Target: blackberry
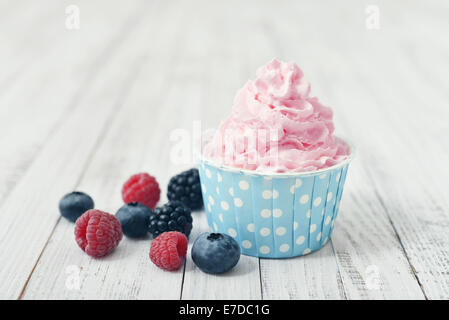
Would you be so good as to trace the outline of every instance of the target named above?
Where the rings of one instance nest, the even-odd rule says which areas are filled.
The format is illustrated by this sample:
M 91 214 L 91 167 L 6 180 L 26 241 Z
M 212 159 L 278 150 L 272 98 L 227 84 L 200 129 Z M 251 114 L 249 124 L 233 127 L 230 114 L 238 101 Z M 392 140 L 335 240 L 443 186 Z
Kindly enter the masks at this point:
M 200 210 L 203 206 L 203 202 L 200 182 L 198 169 L 193 168 L 177 175 L 172 177 L 169 182 L 168 187 L 167 195 L 168 199 L 172 201 L 174 200 L 183 202 L 184 204 L 192 210 Z
M 170 201 L 161 207 L 154 209 L 154 214 L 150 216 L 149 221 L 149 231 L 152 235 L 155 238 L 164 232 L 171 231 L 176 231 L 184 233 L 188 237 L 191 231 L 192 227 L 192 221 L 191 210 L 187 207 L 180 201 Z

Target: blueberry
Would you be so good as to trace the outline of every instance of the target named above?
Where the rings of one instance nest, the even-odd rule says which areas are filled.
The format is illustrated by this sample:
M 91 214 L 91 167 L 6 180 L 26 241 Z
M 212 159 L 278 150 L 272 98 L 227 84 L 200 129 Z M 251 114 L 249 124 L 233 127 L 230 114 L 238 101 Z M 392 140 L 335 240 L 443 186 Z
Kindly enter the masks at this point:
M 237 242 L 229 235 L 218 233 L 203 233 L 194 242 L 191 253 L 192 259 L 198 268 L 204 272 L 212 274 L 217 274 L 226 272 L 233 268 L 238 263 L 240 256 L 240 248 Z
M 122 231 L 124 235 L 130 238 L 139 238 L 143 237 L 147 234 L 150 217 L 153 213 L 149 208 L 144 205 L 140 203 L 135 202 L 131 202 L 122 206 L 115 215 L 120 222 L 122 226 Z
M 90 196 L 85 193 L 77 191 L 75 191 L 65 195 L 60 201 L 59 204 L 59 209 L 62 216 L 71 221 L 74 222 L 85 212 L 90 209 L 94 209 L 94 201 Z

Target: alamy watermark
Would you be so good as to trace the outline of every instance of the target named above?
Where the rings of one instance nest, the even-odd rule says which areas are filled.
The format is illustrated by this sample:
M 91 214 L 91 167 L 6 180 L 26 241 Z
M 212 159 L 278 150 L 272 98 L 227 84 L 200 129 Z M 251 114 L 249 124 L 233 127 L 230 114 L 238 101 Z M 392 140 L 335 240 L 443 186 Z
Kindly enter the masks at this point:
M 71 30 L 76 30 L 80 29 L 80 10 L 78 6 L 73 4 L 66 7 L 65 10 L 66 17 L 65 21 L 65 25 L 66 29 Z
M 366 18 L 365 21 L 365 25 L 368 30 L 379 30 L 380 28 L 380 10 L 378 6 L 376 5 L 367 5 L 365 9 Z
M 65 272 L 67 276 L 65 283 L 65 287 L 69 290 L 80 290 L 80 275 L 81 271 L 80 267 L 79 267 L 75 265 L 70 265 L 66 267 Z
M 171 163 L 177 165 L 195 163 L 203 152 L 203 148 L 206 143 L 212 140 L 211 144 L 208 148 L 208 153 L 213 154 L 215 158 L 223 159 L 225 163 L 234 162 L 238 157 L 242 165 L 254 165 L 259 163 L 261 158 L 268 159 L 273 164 L 277 163 L 279 156 L 278 151 L 279 131 L 271 129 L 247 129 L 237 134 L 232 129 L 221 131 L 209 129 L 203 132 L 201 122 L 197 120 L 192 122 L 192 126 L 191 130 L 183 128 L 177 128 L 171 131 L 169 135 L 169 139 L 171 144 L 170 151 L 170 159 Z
M 380 290 L 382 287 L 382 282 L 380 273 L 379 268 L 375 265 L 369 265 L 365 270 L 365 283 L 368 290 Z

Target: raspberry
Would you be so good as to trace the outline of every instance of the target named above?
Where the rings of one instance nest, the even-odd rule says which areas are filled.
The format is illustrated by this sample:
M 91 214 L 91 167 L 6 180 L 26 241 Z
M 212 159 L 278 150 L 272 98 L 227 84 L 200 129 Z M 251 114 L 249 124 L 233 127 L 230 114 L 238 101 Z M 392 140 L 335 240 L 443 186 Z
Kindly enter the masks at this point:
M 76 220 L 75 229 L 75 233 L 76 241 L 82 250 L 92 257 L 101 257 L 106 255 L 115 249 L 122 238 L 122 229 L 119 220 L 114 216 L 108 213 L 98 210 L 92 209 L 87 211 Z
M 151 176 L 147 173 L 140 173 L 131 176 L 124 184 L 122 190 L 122 197 L 125 203 L 138 202 L 146 206 L 153 210 L 160 198 L 160 189 L 158 184 L 155 178 Z
M 185 259 L 186 254 L 187 250 L 188 241 L 186 236 L 182 233 L 175 231 L 165 232 L 160 235 L 152 241 L 150 249 L 150 258 L 153 263 L 160 268 L 166 270 L 171 271 L 178 270 L 182 265 Z

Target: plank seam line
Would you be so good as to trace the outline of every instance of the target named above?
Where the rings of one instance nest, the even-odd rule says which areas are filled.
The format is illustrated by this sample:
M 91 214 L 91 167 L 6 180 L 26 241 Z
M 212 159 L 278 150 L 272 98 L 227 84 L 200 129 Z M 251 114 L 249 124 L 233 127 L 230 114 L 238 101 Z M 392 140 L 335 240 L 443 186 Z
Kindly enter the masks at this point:
M 58 217 L 58 218 L 54 226 L 53 226 L 52 230 L 43 247 L 30 273 L 27 278 L 23 287 L 17 299 L 18 300 L 22 300 L 26 290 L 26 288 L 38 264 L 55 230 L 61 218 L 62 217 Z
M 391 218 L 388 210 L 380 195 L 376 189 L 374 191 L 377 198 L 378 198 L 379 202 L 385 211 L 387 218 L 391 225 L 396 237 L 397 238 L 401 248 L 407 261 L 414 276 L 422 292 L 425 299 L 427 300 L 429 299 L 426 294 L 425 290 L 422 284 L 407 252 L 403 243 Z
M 335 195 L 335 199 L 336 201 L 333 209 L 332 216 L 332 221 L 335 221 L 337 215 L 336 211 L 340 208 L 337 209 L 337 200 L 339 196 L 341 200 L 343 189 L 343 187 L 344 181 L 342 180 L 346 177 L 343 177 L 344 172 L 344 168 L 339 171 L 340 175 L 337 185 L 337 190 Z M 332 252 L 333 252 L 337 268 L 337 272 L 338 278 L 340 281 L 342 287 L 344 299 L 348 301 L 348 296 L 347 296 L 345 287 L 344 282 L 340 268 L 339 259 L 332 241 L 331 234 L 330 236 L 330 240 Z M 334 232 L 334 228 L 332 228 L 332 232 Z
M 108 117 L 108 119 L 105 123 L 100 134 L 97 139 L 89 154 L 88 158 L 87 158 L 81 173 L 76 182 L 74 186 L 74 190 L 78 187 L 84 176 L 85 172 L 86 172 L 93 157 L 96 153 L 101 141 L 105 138 L 105 134 L 108 130 L 109 126 L 107 126 L 108 121 L 113 117 L 116 113 L 113 111 L 117 108 L 112 108 L 111 113 Z M 39 255 L 24 285 L 18 298 L 18 300 L 21 300 L 25 294 L 26 288 L 46 248 L 55 231 L 58 224 L 61 218 L 60 216 L 56 222 Z
M 184 284 L 185 277 L 186 267 L 187 260 L 186 258 L 184 262 L 183 273 L 181 283 L 181 289 L 180 296 L 179 300 L 183 300 L 182 299 Z
M 263 285 L 262 281 L 261 264 L 261 258 L 258 258 L 259 275 L 260 290 L 261 294 L 261 300 L 264 300 L 263 293 Z
M 340 281 L 343 291 L 343 296 L 346 301 L 348 299 L 343 279 L 341 274 L 340 267 L 339 262 L 338 264 L 338 259 L 332 239 L 330 238 L 329 242 L 330 242 L 331 247 L 335 260 L 335 261 L 337 268 L 337 274 L 338 278 Z
M 116 102 L 114 107 L 110 111 L 108 116 L 104 123 L 100 133 L 97 138 L 87 158 L 83 168 L 80 175 L 77 180 L 75 184 L 75 188 L 80 184 L 92 160 L 106 136 L 112 126 L 108 124 L 113 122 L 117 115 L 119 110 L 124 106 L 127 94 L 131 89 L 136 80 L 140 70 L 139 66 L 146 56 L 143 57 L 143 58 L 136 60 L 135 66 L 131 70 L 129 76 L 125 79 L 124 83 L 126 84 L 122 91 L 119 95 Z M 46 249 L 49 242 L 52 237 L 61 218 L 60 216 L 56 222 L 35 263 L 24 285 L 18 298 L 18 301 L 22 299 L 25 293 L 26 289 L 33 274 L 43 254 Z
M 374 190 L 376 196 L 378 199 L 380 204 L 385 211 L 387 219 L 390 223 L 403 252 L 406 259 L 417 282 L 422 292 L 425 299 L 427 300 L 429 299 L 426 294 L 424 287 L 421 282 L 414 266 L 408 254 L 392 219 L 386 205 L 380 195 L 377 189 Z M 364 87 L 369 89 L 370 96 L 377 101 L 379 106 L 383 105 L 382 101 L 378 99 L 373 90 L 366 84 L 366 80 L 359 75 L 358 78 L 359 82 L 363 83 Z M 370 172 L 367 173 L 374 182 L 374 180 Z M 390 112 L 389 117 L 393 116 Z M 403 138 L 399 137 L 402 142 Z

